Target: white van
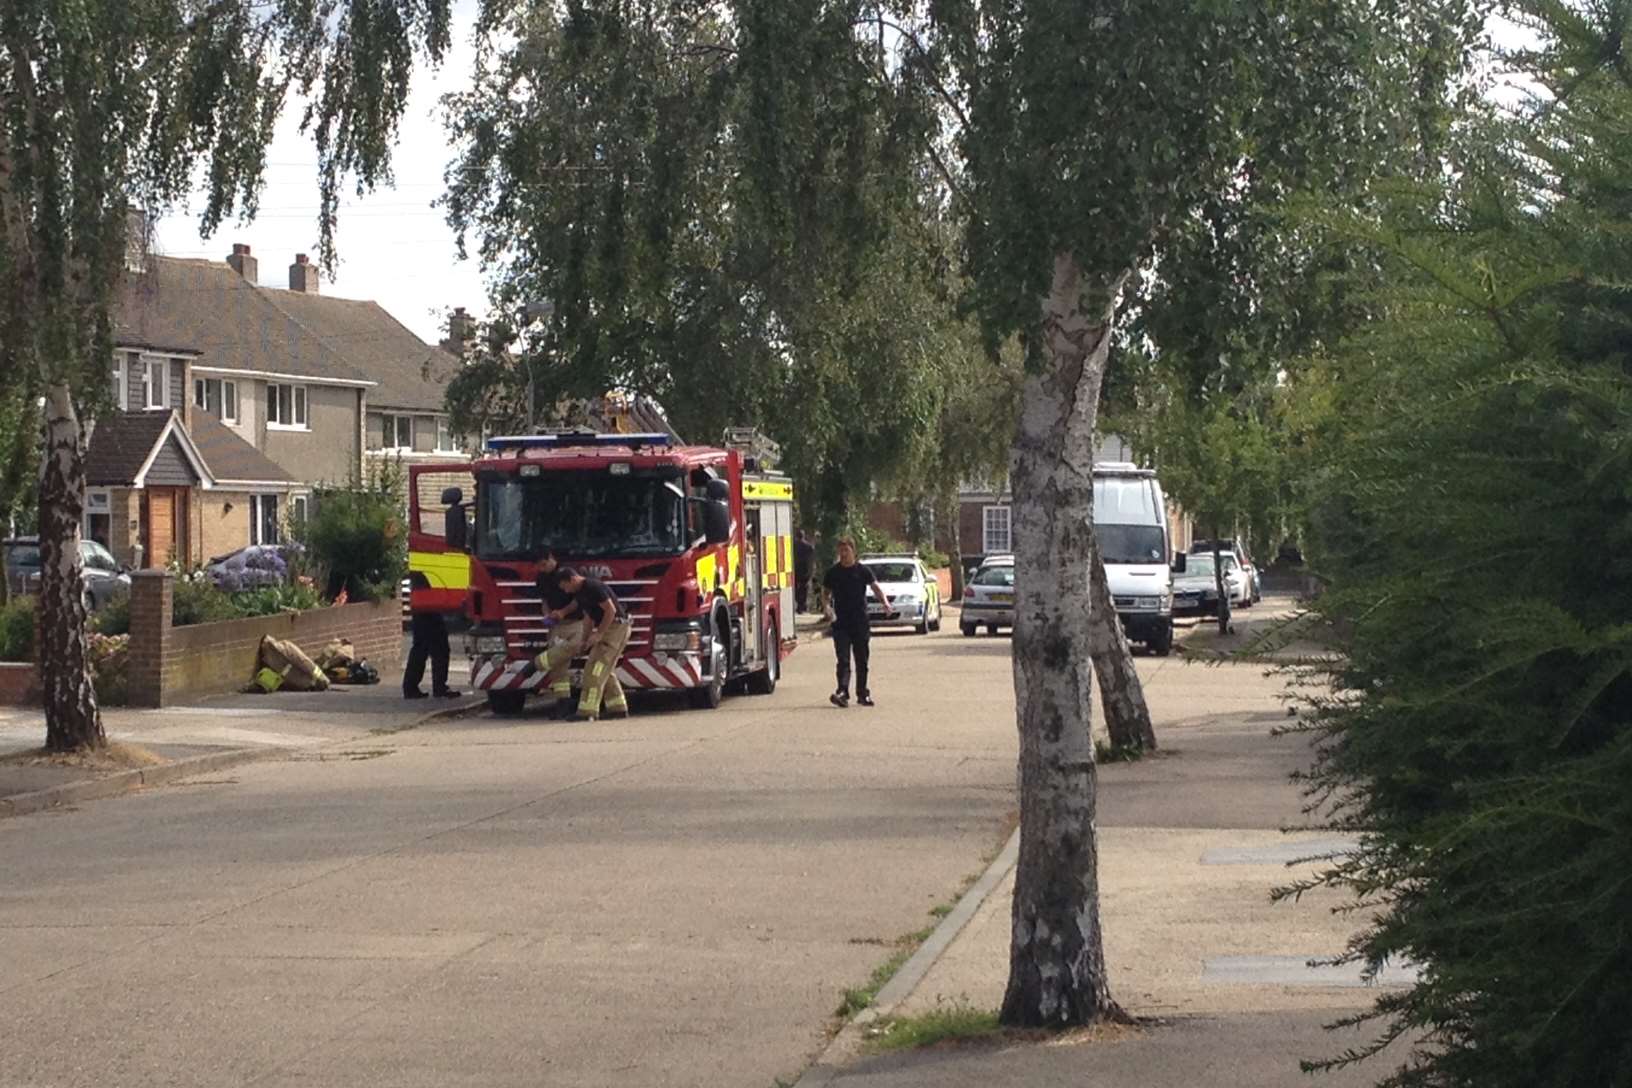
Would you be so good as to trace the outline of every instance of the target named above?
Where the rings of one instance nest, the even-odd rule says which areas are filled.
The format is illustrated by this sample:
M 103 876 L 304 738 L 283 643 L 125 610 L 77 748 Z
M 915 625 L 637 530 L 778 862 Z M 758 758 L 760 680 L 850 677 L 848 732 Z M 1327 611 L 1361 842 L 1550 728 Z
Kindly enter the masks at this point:
M 1173 642 L 1172 551 L 1164 496 L 1154 471 L 1125 462 L 1105 462 L 1094 465 L 1093 521 L 1113 601 L 1130 641 L 1142 643 L 1159 656 L 1169 655 Z

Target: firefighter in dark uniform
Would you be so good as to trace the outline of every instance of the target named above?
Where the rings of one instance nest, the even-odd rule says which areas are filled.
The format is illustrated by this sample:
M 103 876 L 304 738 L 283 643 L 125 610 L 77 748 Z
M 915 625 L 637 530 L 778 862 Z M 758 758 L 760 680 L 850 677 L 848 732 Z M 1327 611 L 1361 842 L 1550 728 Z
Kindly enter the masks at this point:
M 432 679 L 432 695 L 441 698 L 457 698 L 462 692 L 448 687 L 448 674 L 451 654 L 445 620 L 441 612 L 415 609 L 411 615 L 412 644 L 403 676 L 403 694 L 408 700 L 428 697 L 420 687 L 428 657 L 431 663 Z M 443 491 L 442 502 L 447 508 L 445 518 L 445 539 L 448 551 L 466 552 L 468 531 L 461 488 L 451 487 Z

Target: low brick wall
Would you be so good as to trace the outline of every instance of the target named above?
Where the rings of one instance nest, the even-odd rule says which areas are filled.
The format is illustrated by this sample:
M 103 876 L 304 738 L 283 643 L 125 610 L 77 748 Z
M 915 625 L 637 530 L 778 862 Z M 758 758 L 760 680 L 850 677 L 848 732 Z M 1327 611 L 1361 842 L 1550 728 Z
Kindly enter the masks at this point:
M 9 662 L 0 662 L 0 706 L 29 706 L 38 704 L 40 693 L 37 666 L 30 662 L 15 663 Z
M 132 581 L 130 702 L 138 706 L 162 706 L 182 698 L 239 691 L 246 687 L 254 674 L 259 644 L 264 635 L 291 641 L 313 656 L 334 638 L 349 638 L 358 653 L 387 677 L 400 667 L 402 642 L 400 604 L 394 600 L 338 606 L 302 612 L 179 627 L 169 625 L 172 584 L 167 574 L 140 572 Z

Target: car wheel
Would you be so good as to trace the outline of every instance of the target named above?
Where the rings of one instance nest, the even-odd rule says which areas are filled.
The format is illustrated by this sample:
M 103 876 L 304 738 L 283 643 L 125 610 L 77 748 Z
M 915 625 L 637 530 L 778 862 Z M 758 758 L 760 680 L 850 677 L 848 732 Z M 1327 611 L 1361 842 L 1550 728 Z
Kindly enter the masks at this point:
M 996 624 L 988 624 L 986 629 L 989 636 L 996 637 L 999 633 L 999 626 Z
M 1160 630 L 1157 636 L 1147 643 L 1148 648 L 1156 657 L 1167 657 L 1171 655 L 1173 644 L 1173 629 L 1171 621 Z
M 964 624 L 960 623 L 960 628 L 961 634 L 965 637 L 975 637 L 977 628 L 971 624 Z
M 762 670 L 751 674 L 747 680 L 747 689 L 749 693 L 759 695 L 769 695 L 774 693 L 779 678 L 780 658 L 780 646 L 772 641 L 771 628 L 768 624 L 764 631 L 762 645 L 769 647 L 766 667 Z
M 929 624 L 929 630 L 932 632 L 939 632 L 942 625 L 942 611 L 937 607 L 933 620 Z
M 711 674 L 705 686 L 690 689 L 687 694 L 691 705 L 697 709 L 715 709 L 722 703 L 725 688 L 727 664 L 723 645 L 716 637 L 711 644 Z
M 90 615 L 96 612 L 97 608 L 97 602 L 93 593 L 88 589 L 84 591 L 82 601 L 86 614 Z
M 930 628 L 927 606 L 922 620 L 914 628 L 915 633 L 921 635 L 928 635 Z

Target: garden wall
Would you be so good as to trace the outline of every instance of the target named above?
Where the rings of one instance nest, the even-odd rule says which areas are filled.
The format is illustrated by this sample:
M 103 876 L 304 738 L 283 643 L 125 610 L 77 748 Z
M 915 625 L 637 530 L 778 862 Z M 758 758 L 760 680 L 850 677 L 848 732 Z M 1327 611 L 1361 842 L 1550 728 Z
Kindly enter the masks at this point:
M 243 690 L 254 676 L 260 639 L 265 635 L 292 641 L 313 657 L 333 638 L 350 638 L 359 656 L 365 658 L 386 677 L 398 670 L 401 661 L 402 633 L 400 605 L 395 599 L 180 627 L 170 625 L 174 577 L 164 571 L 141 571 L 132 577 L 129 684 L 131 706 L 158 707 L 183 699 Z
M 37 667 L 33 662 L 0 662 L 0 706 L 16 706 L 37 705 L 39 701 L 39 689 Z

